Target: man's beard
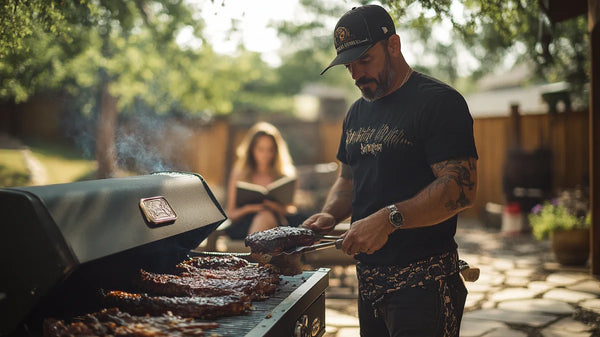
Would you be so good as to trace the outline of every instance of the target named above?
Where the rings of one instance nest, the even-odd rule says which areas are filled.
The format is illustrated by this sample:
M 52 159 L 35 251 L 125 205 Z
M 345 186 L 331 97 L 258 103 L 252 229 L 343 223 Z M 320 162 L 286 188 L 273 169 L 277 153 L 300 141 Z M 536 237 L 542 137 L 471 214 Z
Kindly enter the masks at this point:
M 388 92 L 392 85 L 393 81 L 396 76 L 396 71 L 392 65 L 389 54 L 386 50 L 383 70 L 377 75 L 377 79 L 373 78 L 369 78 L 363 77 L 356 81 L 354 85 L 358 86 L 362 93 L 364 99 L 370 102 L 378 99 L 384 96 Z M 371 82 L 375 83 L 375 90 L 372 90 L 368 87 L 361 87 L 361 85 L 367 84 Z

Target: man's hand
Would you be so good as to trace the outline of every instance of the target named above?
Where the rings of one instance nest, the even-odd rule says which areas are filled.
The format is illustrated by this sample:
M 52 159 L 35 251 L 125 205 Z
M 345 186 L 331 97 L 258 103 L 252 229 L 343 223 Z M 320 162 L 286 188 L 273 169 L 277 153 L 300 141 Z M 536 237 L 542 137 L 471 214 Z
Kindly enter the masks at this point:
M 361 252 L 371 254 L 380 249 L 387 242 L 389 234 L 393 232 L 393 228 L 388 219 L 388 210 L 384 208 L 363 219 L 354 222 L 348 231 L 342 235 L 344 239 L 342 246 L 342 250 L 349 255 L 354 255 Z
M 333 230 L 337 223 L 333 215 L 327 213 L 321 212 L 323 213 L 318 213 L 313 215 L 304 221 L 301 226 L 312 230 L 320 234 L 327 234 Z

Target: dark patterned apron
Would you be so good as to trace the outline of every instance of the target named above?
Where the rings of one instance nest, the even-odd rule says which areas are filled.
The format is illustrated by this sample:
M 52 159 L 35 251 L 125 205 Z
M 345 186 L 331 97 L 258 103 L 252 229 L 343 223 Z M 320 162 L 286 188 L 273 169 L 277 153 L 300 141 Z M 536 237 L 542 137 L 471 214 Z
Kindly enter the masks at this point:
M 456 311 L 450 297 L 448 285 L 444 278 L 454 275 L 459 272 L 458 256 L 456 250 L 415 262 L 403 267 L 393 265 L 387 266 L 368 265 L 360 262 L 356 265 L 359 284 L 359 293 L 364 303 L 371 303 L 376 317 L 378 316 L 377 306 L 384 299 L 385 295 L 401 289 L 430 286 L 437 286 L 438 290 L 441 319 L 444 323 L 444 336 L 457 336 L 459 327 L 457 323 Z

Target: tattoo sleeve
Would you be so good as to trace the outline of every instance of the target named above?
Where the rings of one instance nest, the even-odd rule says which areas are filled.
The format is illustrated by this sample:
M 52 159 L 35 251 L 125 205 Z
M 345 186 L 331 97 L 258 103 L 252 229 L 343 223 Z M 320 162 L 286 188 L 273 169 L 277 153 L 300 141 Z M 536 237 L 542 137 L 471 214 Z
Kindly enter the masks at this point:
M 476 158 L 468 158 L 466 159 L 454 159 L 436 163 L 431 166 L 434 174 L 437 178 L 432 184 L 429 194 L 432 195 L 435 190 L 441 190 L 440 199 L 446 210 L 451 212 L 458 211 L 470 206 L 473 202 L 476 186 L 477 177 L 476 166 Z

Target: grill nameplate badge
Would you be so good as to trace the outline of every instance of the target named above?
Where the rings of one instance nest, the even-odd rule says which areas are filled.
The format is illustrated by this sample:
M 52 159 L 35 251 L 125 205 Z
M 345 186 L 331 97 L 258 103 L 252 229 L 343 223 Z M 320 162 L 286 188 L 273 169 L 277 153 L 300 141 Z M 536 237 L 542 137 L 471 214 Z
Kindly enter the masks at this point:
M 167 201 L 163 196 L 155 196 L 157 197 L 144 198 L 140 199 L 140 207 L 147 221 L 148 222 L 155 225 L 159 225 L 173 222 L 177 219 L 177 215 Z

